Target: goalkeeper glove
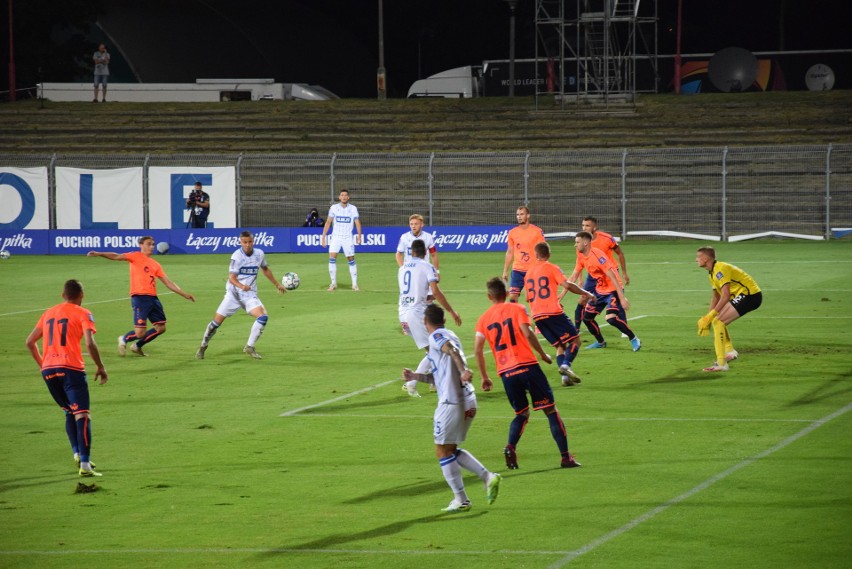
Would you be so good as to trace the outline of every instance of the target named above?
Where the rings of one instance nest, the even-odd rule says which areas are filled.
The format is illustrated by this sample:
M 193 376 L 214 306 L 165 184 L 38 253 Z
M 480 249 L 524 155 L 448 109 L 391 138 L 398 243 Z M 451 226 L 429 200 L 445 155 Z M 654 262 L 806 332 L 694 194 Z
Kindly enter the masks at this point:
M 705 336 L 709 335 L 709 329 L 711 326 L 713 321 L 717 315 L 717 313 L 715 310 L 711 310 L 708 314 L 702 317 L 698 321 L 698 336 Z

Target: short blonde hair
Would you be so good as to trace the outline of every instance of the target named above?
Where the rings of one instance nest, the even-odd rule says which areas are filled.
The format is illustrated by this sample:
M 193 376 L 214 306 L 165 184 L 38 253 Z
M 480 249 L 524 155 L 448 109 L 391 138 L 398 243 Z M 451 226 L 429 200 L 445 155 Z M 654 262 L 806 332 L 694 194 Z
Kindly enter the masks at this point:
M 409 216 L 409 221 L 416 219 L 420 221 L 421 223 L 425 223 L 424 218 L 421 214 L 413 214 Z

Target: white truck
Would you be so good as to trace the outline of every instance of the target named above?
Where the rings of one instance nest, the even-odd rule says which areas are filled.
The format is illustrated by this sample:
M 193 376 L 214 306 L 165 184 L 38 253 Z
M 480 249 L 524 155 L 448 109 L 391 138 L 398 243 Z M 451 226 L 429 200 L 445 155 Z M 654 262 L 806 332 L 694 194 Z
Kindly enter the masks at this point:
M 427 97 L 454 98 L 470 98 L 482 96 L 481 84 L 482 66 L 465 66 L 444 71 L 426 78 L 414 82 L 409 89 L 408 98 Z

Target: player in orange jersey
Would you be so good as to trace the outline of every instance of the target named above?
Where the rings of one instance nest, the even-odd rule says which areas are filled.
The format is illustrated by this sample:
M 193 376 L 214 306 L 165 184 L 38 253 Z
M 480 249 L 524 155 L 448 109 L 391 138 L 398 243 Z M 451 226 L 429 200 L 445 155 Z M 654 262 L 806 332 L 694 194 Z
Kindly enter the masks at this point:
M 65 301 L 47 310 L 26 339 L 26 346 L 40 368 L 47 387 L 53 398 L 65 413 L 65 428 L 80 475 L 84 477 L 99 476 L 90 460 L 92 436 L 90 417 L 90 401 L 84 361 L 81 349 L 81 340 L 85 341 L 87 350 L 97 367 L 95 378 L 102 384 L 106 383 L 108 377 L 94 339 L 96 329 L 92 313 L 81 306 L 84 295 L 81 283 L 76 280 L 67 280 L 64 285 L 62 296 Z M 43 351 L 39 350 L 38 341 L 42 340 Z
M 477 321 L 474 350 L 481 377 L 481 386 L 484 391 L 490 391 L 494 385 L 488 375 L 484 354 L 484 346 L 487 341 L 496 360 L 496 369 L 502 380 L 507 397 L 515 412 L 515 416 L 509 427 L 508 445 L 503 449 L 507 468 L 518 469 L 516 448 L 530 416 L 530 395 L 533 410 L 543 410 L 548 419 L 551 432 L 561 454 L 561 467 L 568 468 L 580 466 L 569 452 L 566 430 L 557 410 L 552 390 L 533 352 L 538 353 L 541 359 L 549 364 L 554 360 L 546 354 L 531 328 L 526 309 L 520 304 L 506 302 L 507 294 L 505 282 L 496 276 L 487 282 L 487 293 L 492 305 Z
M 116 261 L 127 261 L 130 265 L 130 292 L 133 311 L 134 329 L 118 337 L 118 353 L 122 356 L 126 354 L 127 343 L 136 340 L 135 344 L 130 347 L 130 351 L 140 356 L 146 356 L 142 349 L 144 345 L 154 340 L 166 331 L 166 318 L 162 304 L 157 296 L 156 279 L 160 280 L 167 288 L 187 299 L 194 302 L 194 296 L 184 291 L 166 275 L 159 263 L 152 258 L 156 241 L 150 236 L 144 236 L 139 239 L 140 251 L 124 253 L 89 251 L 87 256 L 97 256 Z M 146 331 L 146 325 L 149 320 L 154 327 Z
M 578 295 L 587 302 L 595 300 L 595 296 L 567 279 L 561 269 L 549 261 L 551 254 L 549 243 L 539 242 L 534 247 L 537 263 L 526 273 L 526 294 L 533 319 L 538 330 L 556 349 L 556 360 L 561 375 L 562 385 L 567 386 L 582 382 L 572 369 L 572 363 L 578 352 L 581 343 L 577 329 L 566 315 L 561 304 L 562 299 L 569 290 Z M 559 287 L 565 289 L 560 292 Z
M 634 352 L 639 350 L 641 346 L 640 340 L 630 328 L 627 323 L 626 313 L 630 306 L 626 297 L 615 265 L 602 251 L 591 246 L 592 237 L 590 233 L 582 231 L 575 236 L 575 247 L 584 267 L 596 281 L 594 294 L 596 299 L 587 303 L 583 312 L 583 321 L 597 341 L 589 345 L 586 349 L 606 348 L 606 343 L 595 320 L 596 314 L 606 311 L 606 322 L 616 328 L 628 337 Z
M 530 212 L 527 206 L 519 206 L 516 212 L 517 226 L 508 232 L 508 244 L 502 278 L 509 286 L 509 302 L 516 302 L 524 285 L 525 274 L 535 262 L 534 251 L 535 244 L 546 240 L 540 228 L 530 223 Z M 511 279 L 509 272 L 511 266 Z
M 604 252 L 609 259 L 615 264 L 615 255 L 619 257 L 620 269 L 620 276 L 625 286 L 630 284 L 630 279 L 626 267 L 626 258 L 618 243 L 612 235 L 598 229 L 597 220 L 594 216 L 585 216 L 582 222 L 582 230 L 592 235 L 591 246 Z M 580 298 L 575 309 L 574 318 L 575 325 L 579 331 L 581 325 L 585 300 Z M 568 279 L 574 282 L 578 282 L 583 270 L 582 262 L 578 254 L 574 270 Z M 595 279 L 588 273 L 583 288 L 590 292 L 594 292 Z

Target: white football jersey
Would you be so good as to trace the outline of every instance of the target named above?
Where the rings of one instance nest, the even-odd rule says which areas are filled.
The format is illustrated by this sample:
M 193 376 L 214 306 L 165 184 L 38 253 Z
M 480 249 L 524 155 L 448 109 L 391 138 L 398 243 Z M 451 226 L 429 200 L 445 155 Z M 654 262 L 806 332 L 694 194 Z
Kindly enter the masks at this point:
M 443 352 L 442 348 L 445 343 L 450 342 L 460 353 L 462 358 L 466 361 L 459 339 L 455 333 L 445 328 L 439 328 L 430 334 L 428 357 L 432 367 L 431 372 L 433 376 L 439 402 L 444 402 L 452 404 L 464 404 L 466 409 L 475 406 L 474 388 L 470 382 L 461 385 L 460 373 L 454 364 L 450 355 Z
M 335 203 L 329 208 L 328 218 L 333 220 L 331 231 L 331 235 L 335 237 L 352 238 L 355 220 L 359 218 L 358 208 L 349 202 L 345 208 L 339 203 Z
M 404 263 L 398 270 L 399 298 L 399 313 L 401 317 L 411 310 L 419 311 L 421 315 L 430 302 L 429 297 L 431 291 L 430 282 L 438 282 L 438 276 L 433 266 L 422 258 L 413 258 L 408 262 Z
M 404 264 L 412 259 L 411 250 L 411 244 L 415 239 L 419 239 L 423 241 L 425 245 L 428 254 L 429 250 L 435 247 L 434 235 L 425 231 L 421 231 L 420 235 L 414 236 L 410 230 L 401 236 L 397 248 L 397 252 L 404 255 Z
M 237 275 L 237 280 L 241 283 L 250 286 L 252 291 L 256 293 L 257 289 L 256 283 L 258 274 L 262 268 L 267 267 L 264 252 L 258 248 L 254 248 L 251 255 L 246 255 L 241 247 L 231 255 L 229 273 Z M 237 290 L 228 280 L 226 287 L 226 291 L 230 291 L 243 292 Z

